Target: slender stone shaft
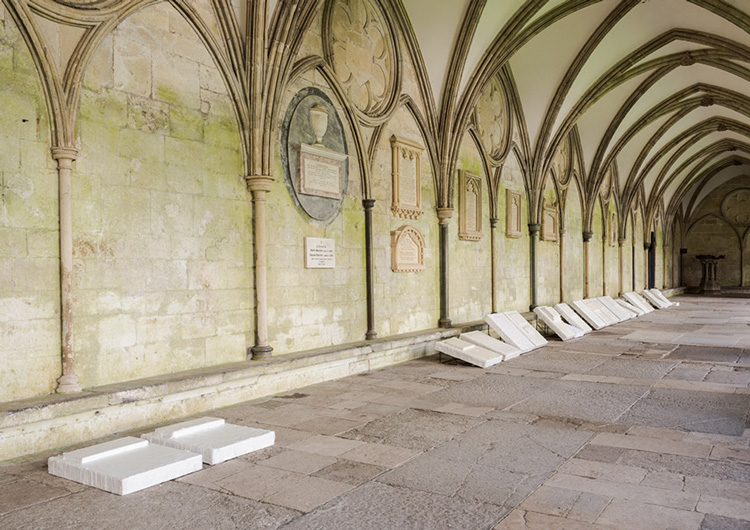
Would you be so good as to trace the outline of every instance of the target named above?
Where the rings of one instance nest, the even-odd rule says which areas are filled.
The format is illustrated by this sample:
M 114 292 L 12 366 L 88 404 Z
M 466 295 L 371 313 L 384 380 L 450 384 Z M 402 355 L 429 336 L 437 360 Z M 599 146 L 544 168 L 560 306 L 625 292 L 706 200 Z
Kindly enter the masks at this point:
M 269 176 L 246 176 L 248 189 L 252 192 L 253 212 L 254 247 L 255 299 L 255 344 L 249 353 L 248 357 L 259 360 L 270 357 L 273 349 L 269 344 L 268 336 L 267 279 L 267 238 L 265 205 L 266 207 L 266 194 L 270 191 L 273 178 Z

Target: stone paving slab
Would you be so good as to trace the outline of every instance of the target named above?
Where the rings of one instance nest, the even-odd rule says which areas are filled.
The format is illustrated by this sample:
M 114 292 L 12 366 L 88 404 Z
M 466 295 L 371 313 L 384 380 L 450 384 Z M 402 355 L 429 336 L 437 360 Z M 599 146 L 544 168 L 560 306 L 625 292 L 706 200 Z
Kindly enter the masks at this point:
M 679 344 L 679 335 L 697 333 L 708 340 L 724 333 L 741 339 L 750 315 L 750 305 L 741 299 L 684 297 L 679 307 L 642 316 L 570 342 L 553 341 L 539 349 L 484 371 L 460 365 L 439 363 L 435 356 L 210 412 L 235 424 L 276 431 L 276 445 L 122 498 L 48 475 L 42 454 L 22 461 L 0 463 L 0 530 L 177 528 L 406 529 L 578 528 L 589 529 L 678 528 L 733 529 L 750 527 L 750 431 L 747 421 L 750 399 L 747 376 L 750 353 L 739 348 L 698 347 Z

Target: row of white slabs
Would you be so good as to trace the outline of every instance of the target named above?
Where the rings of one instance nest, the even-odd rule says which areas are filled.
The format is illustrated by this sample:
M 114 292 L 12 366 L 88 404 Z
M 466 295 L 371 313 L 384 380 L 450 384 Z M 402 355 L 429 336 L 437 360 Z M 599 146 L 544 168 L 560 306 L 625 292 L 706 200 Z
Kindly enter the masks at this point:
M 440 352 L 483 368 L 487 368 L 506 360 L 511 359 L 531 350 L 538 348 L 546 344 L 547 340 L 517 311 L 509 311 L 504 313 L 497 313 L 486 315 L 485 320 L 493 331 L 497 333 L 503 340 L 497 339 L 479 331 L 474 331 L 461 334 L 459 338 L 451 338 L 436 344 L 436 350 Z
M 655 308 L 663 309 L 674 305 L 657 289 L 643 291 L 648 301 L 635 292 L 624 294 L 625 300 L 620 299 L 616 300 L 608 296 L 576 301 L 571 303 L 575 311 L 564 302 L 553 307 L 539 306 L 533 310 L 540 319 L 564 341 L 580 337 L 594 329 L 598 329 L 636 317 L 654 310 L 649 301 Z M 452 338 L 436 343 L 436 350 L 479 367 L 486 368 L 515 357 L 546 344 L 547 340 L 516 311 L 486 315 L 485 320 L 493 330 L 501 337 L 502 341 L 478 331 L 464 333 L 458 338 Z
M 202 469 L 202 462 L 212 465 L 273 445 L 275 440 L 275 432 L 228 424 L 222 418 L 205 417 L 160 428 L 139 438 L 125 437 L 48 458 L 48 473 L 57 476 L 120 495 L 128 494 Z

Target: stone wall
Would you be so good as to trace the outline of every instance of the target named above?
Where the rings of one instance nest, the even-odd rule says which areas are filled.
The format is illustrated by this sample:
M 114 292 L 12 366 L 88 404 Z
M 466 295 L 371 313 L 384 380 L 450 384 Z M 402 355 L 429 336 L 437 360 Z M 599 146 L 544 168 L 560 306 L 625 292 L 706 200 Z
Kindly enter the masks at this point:
M 0 360 L 0 401 L 47 393 L 54 389 L 54 381 L 60 372 L 59 256 L 57 180 L 54 162 L 51 158 L 49 146 L 50 123 L 36 70 L 31 56 L 5 8 L 0 6 L 0 127 Z
M 577 182 L 573 178 L 567 190 L 565 206 L 564 265 L 564 286 L 563 301 L 568 302 L 582 299 L 584 295 L 584 258 L 582 232 L 582 215 L 581 200 Z

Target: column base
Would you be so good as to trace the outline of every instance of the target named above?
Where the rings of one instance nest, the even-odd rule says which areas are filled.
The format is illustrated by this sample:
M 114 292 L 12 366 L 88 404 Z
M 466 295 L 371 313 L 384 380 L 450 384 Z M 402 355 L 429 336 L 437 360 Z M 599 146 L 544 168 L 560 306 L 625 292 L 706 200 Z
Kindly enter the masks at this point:
M 271 353 L 273 350 L 273 348 L 269 346 L 263 346 L 257 345 L 248 349 L 248 358 L 254 360 L 265 360 L 271 358 Z
M 365 336 L 366 340 L 373 340 L 377 338 L 377 333 L 374 331 L 368 331 Z
M 452 327 L 452 323 L 450 319 L 448 318 L 443 318 L 439 319 L 438 324 L 440 328 L 450 328 Z
M 81 392 L 82 390 L 78 376 L 74 374 L 70 374 L 61 376 L 57 380 L 57 385 L 55 391 L 57 393 L 74 393 Z

